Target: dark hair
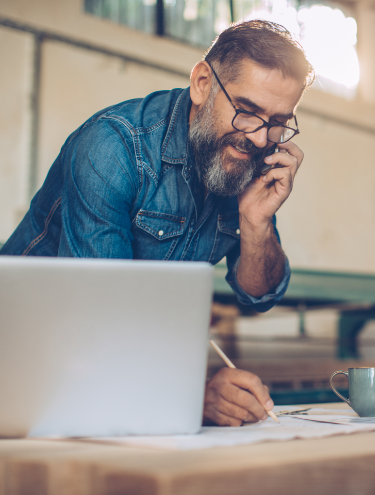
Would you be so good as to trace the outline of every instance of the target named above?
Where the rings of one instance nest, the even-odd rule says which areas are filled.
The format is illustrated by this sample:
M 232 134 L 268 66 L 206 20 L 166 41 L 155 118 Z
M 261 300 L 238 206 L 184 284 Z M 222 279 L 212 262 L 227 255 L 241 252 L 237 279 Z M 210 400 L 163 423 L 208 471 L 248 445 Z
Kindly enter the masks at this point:
M 315 76 L 314 69 L 306 58 L 303 48 L 293 37 L 289 31 L 279 24 L 263 20 L 244 21 L 233 24 L 219 35 L 205 54 L 204 59 L 217 70 L 225 82 L 235 80 L 239 76 L 240 66 L 243 60 L 249 59 L 266 68 L 280 70 L 285 77 L 292 77 L 303 82 L 304 89 L 313 83 Z

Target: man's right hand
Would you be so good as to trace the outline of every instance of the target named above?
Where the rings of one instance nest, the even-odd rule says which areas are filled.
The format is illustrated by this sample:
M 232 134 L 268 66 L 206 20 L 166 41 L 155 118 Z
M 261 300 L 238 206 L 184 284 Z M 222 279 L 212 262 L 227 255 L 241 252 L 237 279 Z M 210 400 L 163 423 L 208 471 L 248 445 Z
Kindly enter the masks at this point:
M 244 421 L 249 422 L 254 422 L 267 419 L 267 412 L 273 408 L 274 404 L 270 397 L 268 387 L 263 384 L 258 376 L 247 371 L 227 368 L 223 368 L 212 377 L 206 385 L 204 407 L 203 424 L 210 424 L 214 423 L 221 426 L 241 426 Z

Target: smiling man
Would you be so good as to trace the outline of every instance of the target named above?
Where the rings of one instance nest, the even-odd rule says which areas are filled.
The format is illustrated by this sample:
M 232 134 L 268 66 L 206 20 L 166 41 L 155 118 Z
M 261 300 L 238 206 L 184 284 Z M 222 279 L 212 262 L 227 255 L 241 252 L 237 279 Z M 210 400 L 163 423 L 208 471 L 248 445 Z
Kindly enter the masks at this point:
M 129 100 L 95 114 L 68 138 L 51 168 L 43 185 L 32 201 L 29 211 L 0 253 L 28 256 L 53 256 L 206 261 L 215 264 L 226 255 L 228 267 L 227 279 L 240 301 L 261 312 L 270 309 L 285 293 L 290 275 L 288 261 L 282 250 L 275 224 L 275 214 L 291 192 L 295 175 L 303 159 L 303 152 L 290 140 L 299 132 L 295 112 L 304 91 L 313 79 L 313 71 L 301 48 L 282 26 L 264 21 L 250 21 L 231 26 L 219 36 L 204 58 L 192 71 L 190 88 L 153 93 L 143 99 Z M 266 411 L 274 407 L 267 390 L 259 378 L 249 372 L 223 368 L 206 385 L 204 422 L 238 426 L 244 421 L 256 421 L 267 417 Z

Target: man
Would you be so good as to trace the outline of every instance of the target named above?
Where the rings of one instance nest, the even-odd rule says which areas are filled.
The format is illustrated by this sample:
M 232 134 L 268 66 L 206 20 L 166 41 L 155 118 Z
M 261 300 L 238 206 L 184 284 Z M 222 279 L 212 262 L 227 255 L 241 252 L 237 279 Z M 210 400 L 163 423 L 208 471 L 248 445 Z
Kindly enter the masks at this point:
M 0 253 L 28 256 L 56 256 L 208 261 L 214 265 L 226 255 L 228 267 L 227 279 L 240 301 L 261 312 L 270 309 L 285 293 L 290 275 L 288 262 L 281 248 L 275 224 L 275 213 L 290 194 L 296 172 L 303 159 L 303 153 L 290 139 L 299 132 L 295 112 L 304 91 L 312 79 L 312 70 L 301 48 L 281 26 L 263 21 L 251 21 L 233 25 L 221 34 L 201 62 L 193 68 L 190 88 L 154 93 L 143 99 L 126 101 L 97 113 L 68 138 L 24 219 Z M 245 371 L 224 368 L 207 383 L 203 420 L 221 425 L 240 425 L 244 421 L 256 421 L 267 417 L 266 411 L 273 407 L 268 390 L 255 375 Z

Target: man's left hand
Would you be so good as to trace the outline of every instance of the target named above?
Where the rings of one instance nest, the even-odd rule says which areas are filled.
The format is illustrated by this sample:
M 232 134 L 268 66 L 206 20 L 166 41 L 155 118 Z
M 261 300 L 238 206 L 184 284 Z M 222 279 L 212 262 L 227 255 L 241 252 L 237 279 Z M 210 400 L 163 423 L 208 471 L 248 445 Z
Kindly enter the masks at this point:
M 279 144 L 279 152 L 269 156 L 265 159 L 265 163 L 275 167 L 268 171 L 266 175 L 255 179 L 238 199 L 239 209 L 239 217 L 241 236 L 241 250 L 240 261 L 237 273 L 238 282 L 245 292 L 255 297 L 260 297 L 274 289 L 280 282 L 284 272 L 285 256 L 275 236 L 272 221 L 273 216 L 287 198 L 292 190 L 294 178 L 303 159 L 303 154 L 297 145 L 291 142 Z
M 266 175 L 260 177 L 252 181 L 249 186 L 238 199 L 239 205 L 239 211 L 244 223 L 254 228 L 257 228 L 268 224 L 276 212 L 291 193 L 295 176 L 304 156 L 300 148 L 295 143 L 291 142 L 278 144 L 279 152 L 265 158 L 265 164 L 275 167 L 268 171 Z M 241 224 L 241 232 L 247 226 Z

